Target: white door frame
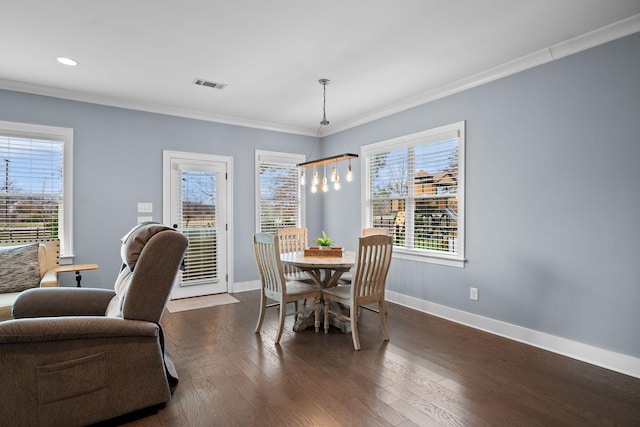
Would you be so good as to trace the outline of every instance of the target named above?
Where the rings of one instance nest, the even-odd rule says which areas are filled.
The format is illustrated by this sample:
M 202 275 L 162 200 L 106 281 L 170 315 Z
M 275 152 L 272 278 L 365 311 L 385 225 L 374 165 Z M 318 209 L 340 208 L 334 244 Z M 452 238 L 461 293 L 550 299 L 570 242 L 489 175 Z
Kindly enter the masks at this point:
M 171 227 L 171 201 L 170 197 L 171 191 L 171 161 L 176 159 L 188 161 L 207 161 L 225 163 L 227 171 L 226 188 L 227 227 L 226 238 L 227 257 L 226 255 L 227 264 L 226 268 L 228 277 L 227 284 L 227 290 L 229 294 L 234 292 L 234 273 L 233 227 L 233 158 L 228 156 L 224 156 L 196 153 L 163 150 L 163 223 Z

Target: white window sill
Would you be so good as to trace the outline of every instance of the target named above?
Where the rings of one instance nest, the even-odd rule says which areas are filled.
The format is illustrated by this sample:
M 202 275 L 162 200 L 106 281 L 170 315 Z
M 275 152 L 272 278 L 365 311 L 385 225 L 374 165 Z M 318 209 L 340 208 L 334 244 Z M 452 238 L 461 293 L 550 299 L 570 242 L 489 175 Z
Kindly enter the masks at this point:
M 414 261 L 454 267 L 460 268 L 464 268 L 466 260 L 459 258 L 441 255 L 432 255 L 421 253 L 407 249 L 394 247 L 393 252 L 393 258 L 404 259 Z

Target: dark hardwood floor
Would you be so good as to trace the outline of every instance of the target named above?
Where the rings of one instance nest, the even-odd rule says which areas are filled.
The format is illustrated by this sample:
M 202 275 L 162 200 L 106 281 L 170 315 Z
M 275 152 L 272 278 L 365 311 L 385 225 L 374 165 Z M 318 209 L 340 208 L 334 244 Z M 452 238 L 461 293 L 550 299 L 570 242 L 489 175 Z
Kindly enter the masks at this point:
M 363 310 L 361 320 L 361 352 L 354 351 L 350 336 L 332 327 L 328 335 L 312 331 L 292 332 L 293 317 L 288 317 L 280 346 L 274 345 L 277 309 L 269 309 L 260 335 L 254 333 L 258 304 L 258 291 L 234 294 L 240 303 L 164 315 L 165 332 L 180 378 L 180 383 L 171 401 L 157 413 L 126 423 L 130 426 L 508 426 L 586 426 L 595 425 L 640 426 L 640 380 L 476 330 L 390 303 L 388 318 L 391 341 L 383 343 L 377 314 Z

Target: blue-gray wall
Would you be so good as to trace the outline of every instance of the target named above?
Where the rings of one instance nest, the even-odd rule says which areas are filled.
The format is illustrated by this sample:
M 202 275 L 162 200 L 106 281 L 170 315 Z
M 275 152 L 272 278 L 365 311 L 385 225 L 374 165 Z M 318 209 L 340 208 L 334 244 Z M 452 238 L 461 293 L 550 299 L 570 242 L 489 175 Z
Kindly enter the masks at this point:
M 255 226 L 255 149 L 290 152 L 309 155 L 315 138 L 136 111 L 8 91 L 0 91 L 0 120 L 74 128 L 74 241 L 75 263 L 99 263 L 99 271 L 84 273 L 83 285 L 112 288 L 119 268 L 119 238 L 137 222 L 137 202 L 153 202 L 153 220 L 162 222 L 162 149 L 230 156 L 234 162 L 233 226 L 234 230 L 234 278 L 236 282 L 256 280 L 258 276 L 252 245 L 252 236 Z M 307 221 L 313 224 L 321 224 L 321 213 L 316 200 L 310 200 Z M 72 274 L 62 278 L 64 285 L 74 285 Z
M 636 34 L 554 62 L 324 138 L 310 158 L 346 152 L 359 152 L 360 146 L 462 120 L 467 120 L 466 207 L 467 263 L 464 269 L 394 259 L 388 285 L 391 291 L 616 352 L 640 358 L 640 261 L 640 167 L 640 34 Z M 118 238 L 136 222 L 136 202 L 153 202 L 155 220 L 161 220 L 162 192 L 162 149 L 232 156 L 234 161 L 235 282 L 256 280 L 258 275 L 250 243 L 254 227 L 254 149 L 310 154 L 314 138 L 264 131 L 0 90 L 0 119 L 74 128 L 74 221 L 76 262 L 98 262 L 102 269 L 86 274 L 87 285 L 111 287 L 118 268 Z M 353 163 L 356 180 L 339 191 L 307 196 L 307 223 L 311 239 L 324 229 L 342 245 L 353 250 L 360 227 L 360 158 Z M 469 301 L 469 286 L 480 288 L 480 301 Z
M 322 139 L 324 155 L 351 151 L 359 154 L 360 146 L 466 119 L 466 265 L 464 269 L 394 259 L 387 287 L 391 291 L 620 353 L 640 358 L 640 119 L 640 33 L 631 36 Z M 360 226 L 360 187 L 345 185 L 342 192 L 324 195 L 324 229 L 354 245 Z M 469 287 L 479 287 L 480 301 L 469 300 Z M 361 161 L 357 160 L 357 172 L 359 177 Z

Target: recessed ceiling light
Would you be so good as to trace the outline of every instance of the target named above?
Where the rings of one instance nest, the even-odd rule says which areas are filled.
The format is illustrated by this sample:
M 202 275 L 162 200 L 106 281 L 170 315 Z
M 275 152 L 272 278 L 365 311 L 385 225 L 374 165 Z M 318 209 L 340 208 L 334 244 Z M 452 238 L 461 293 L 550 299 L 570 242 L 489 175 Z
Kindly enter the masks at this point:
M 57 60 L 60 63 L 69 66 L 77 66 L 79 62 L 71 58 L 63 57 L 58 57 Z

